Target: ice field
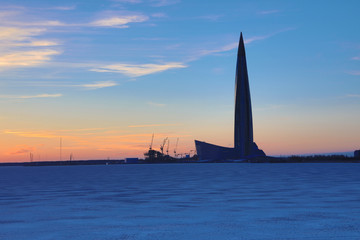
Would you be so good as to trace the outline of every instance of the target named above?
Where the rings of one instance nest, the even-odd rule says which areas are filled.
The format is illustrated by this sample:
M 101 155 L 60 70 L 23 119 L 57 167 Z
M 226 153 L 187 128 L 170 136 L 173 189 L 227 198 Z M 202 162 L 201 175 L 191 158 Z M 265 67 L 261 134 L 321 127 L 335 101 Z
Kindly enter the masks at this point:
M 159 240 L 182 239 L 186 240 L 263 239 L 360 239 L 360 164 L 345 163 L 299 164 L 262 164 L 227 163 L 223 164 L 163 164 L 88 166 L 16 167 L 0 167 L 0 240 L 37 239 L 77 239 L 136 240 L 140 239 Z

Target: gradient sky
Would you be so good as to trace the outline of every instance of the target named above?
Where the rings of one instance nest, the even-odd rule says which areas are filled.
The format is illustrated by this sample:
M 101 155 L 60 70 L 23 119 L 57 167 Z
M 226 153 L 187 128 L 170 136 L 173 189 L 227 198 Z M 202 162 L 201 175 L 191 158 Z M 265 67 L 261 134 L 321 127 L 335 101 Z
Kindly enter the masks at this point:
M 311 0 L 295 1 L 281 0 L 267 1 L 234 0 L 218 1 L 169 0 L 114 0 L 90 1 L 0 0 L 0 162 L 28 161 L 31 152 L 36 160 L 59 160 L 59 140 L 63 142 L 62 158 L 67 160 L 72 152 L 75 159 L 91 159 L 141 157 L 149 147 L 152 133 L 156 134 L 153 147 L 158 149 L 165 136 L 170 138 L 170 153 L 179 137 L 178 153 L 195 149 L 194 139 L 229 147 L 233 147 L 234 84 L 237 44 L 241 30 L 245 39 L 253 113 L 255 142 L 269 155 L 280 155 L 352 151 L 360 148 L 360 45 L 359 16 L 360 0 L 339 1 Z

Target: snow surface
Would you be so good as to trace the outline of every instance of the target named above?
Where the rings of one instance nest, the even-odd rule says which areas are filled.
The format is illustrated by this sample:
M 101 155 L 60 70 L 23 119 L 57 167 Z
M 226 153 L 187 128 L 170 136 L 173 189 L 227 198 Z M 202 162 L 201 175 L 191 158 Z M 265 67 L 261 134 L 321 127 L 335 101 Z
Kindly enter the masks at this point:
M 229 163 L 225 164 L 163 164 L 139 165 L 75 166 L 37 167 L 0 167 L 0 239 L 38 239 L 78 239 L 135 240 L 140 239 L 159 240 L 182 239 L 186 240 L 261 239 L 360 239 L 360 164 L 345 163 L 305 164 L 244 164 Z

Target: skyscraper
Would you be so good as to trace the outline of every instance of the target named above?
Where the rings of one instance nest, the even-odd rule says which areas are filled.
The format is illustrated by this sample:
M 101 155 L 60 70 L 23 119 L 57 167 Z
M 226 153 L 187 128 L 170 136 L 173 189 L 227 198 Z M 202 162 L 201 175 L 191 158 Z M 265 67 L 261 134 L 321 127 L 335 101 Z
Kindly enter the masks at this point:
M 251 101 L 249 84 L 245 51 L 244 41 L 241 33 L 239 42 L 237 60 L 235 82 L 235 110 L 234 133 L 234 148 L 223 147 L 195 140 L 195 143 L 199 159 L 206 160 L 215 160 L 238 159 L 249 158 L 261 156 L 265 156 L 265 153 L 261 150 L 259 150 L 253 139 L 252 111 L 251 106 Z

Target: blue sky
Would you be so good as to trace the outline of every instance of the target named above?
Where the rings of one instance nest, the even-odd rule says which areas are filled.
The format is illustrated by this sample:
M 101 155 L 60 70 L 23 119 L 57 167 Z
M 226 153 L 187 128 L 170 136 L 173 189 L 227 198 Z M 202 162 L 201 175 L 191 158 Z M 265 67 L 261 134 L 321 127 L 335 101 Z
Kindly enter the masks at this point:
M 58 159 L 58 138 L 63 137 L 65 154 L 73 153 L 80 159 L 109 157 L 114 158 L 142 155 L 149 145 L 152 133 L 155 133 L 155 146 L 159 145 L 166 136 L 172 144 L 180 137 L 179 147 L 184 153 L 194 149 L 193 139 L 197 139 L 225 146 L 233 146 L 234 81 L 237 43 L 241 30 L 245 38 L 254 120 L 254 137 L 260 148 L 272 155 L 350 151 L 360 148 L 360 90 L 360 33 L 358 29 L 360 1 L 302 1 L 213 1 L 155 0 L 59 1 L 17 1 L 1 1 L 0 9 L 0 104 L 2 111 L 0 118 L 1 159 L 14 161 L 27 159 L 31 151 L 40 159 Z

